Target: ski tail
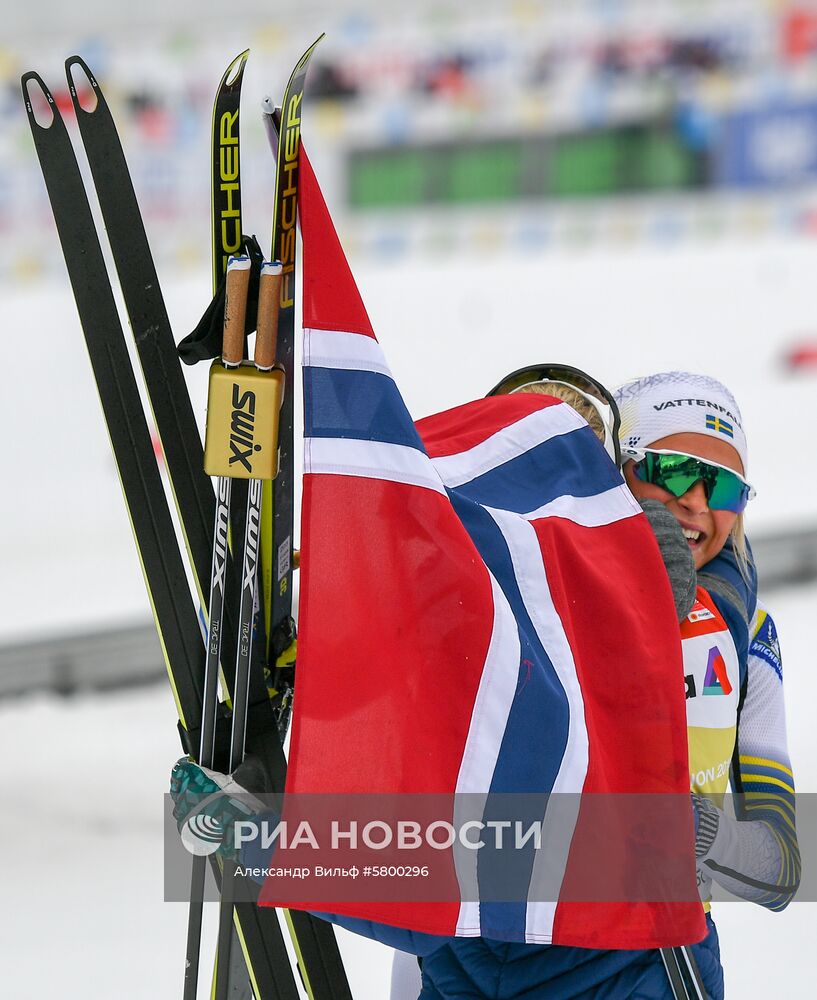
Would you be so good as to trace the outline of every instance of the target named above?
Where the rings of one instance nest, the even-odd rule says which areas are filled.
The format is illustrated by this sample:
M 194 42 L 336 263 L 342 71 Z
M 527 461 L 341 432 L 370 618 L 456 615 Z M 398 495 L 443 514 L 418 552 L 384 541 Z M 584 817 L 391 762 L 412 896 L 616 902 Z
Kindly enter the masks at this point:
M 195 742 L 202 703 L 203 646 L 198 620 L 189 593 L 186 576 L 155 459 L 155 455 L 100 244 L 81 174 L 62 115 L 43 79 L 33 71 L 22 76 L 23 96 L 35 145 L 52 208 L 103 411 L 104 418 L 138 551 L 151 605 L 180 720 L 188 744 Z M 47 127 L 37 120 L 28 90 L 36 86 L 50 108 L 52 119 Z
M 140 211 L 117 129 L 103 92 L 90 67 L 77 55 L 66 60 L 66 74 L 79 128 L 97 194 L 133 336 L 152 414 L 162 447 L 166 467 L 201 607 L 209 618 L 208 602 L 215 503 L 213 484 L 204 472 L 202 443 Z M 227 690 L 232 691 L 237 631 L 234 608 L 227 602 L 221 667 Z M 93 107 L 84 107 L 78 96 L 75 77 L 82 78 L 94 95 Z M 266 689 L 259 677 L 253 690 L 252 704 L 266 699 Z

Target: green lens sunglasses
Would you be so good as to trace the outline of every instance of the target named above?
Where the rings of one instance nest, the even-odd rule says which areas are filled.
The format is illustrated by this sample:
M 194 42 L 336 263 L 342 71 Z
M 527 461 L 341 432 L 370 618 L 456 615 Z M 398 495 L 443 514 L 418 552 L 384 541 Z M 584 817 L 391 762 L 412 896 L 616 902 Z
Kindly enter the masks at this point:
M 699 481 L 703 483 L 709 508 L 715 510 L 727 510 L 740 514 L 756 493 L 755 489 L 740 475 L 727 467 L 686 454 L 660 450 L 636 449 L 623 449 L 622 458 L 634 460 L 634 474 L 639 480 L 659 487 L 680 498 Z

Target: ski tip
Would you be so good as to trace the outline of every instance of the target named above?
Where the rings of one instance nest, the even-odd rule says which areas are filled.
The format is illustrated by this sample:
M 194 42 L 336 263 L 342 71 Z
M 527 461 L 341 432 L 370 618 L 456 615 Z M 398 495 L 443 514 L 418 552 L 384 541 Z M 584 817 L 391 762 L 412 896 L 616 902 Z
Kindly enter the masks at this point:
M 296 66 L 293 76 L 305 68 L 319 43 L 326 37 L 326 33 L 322 32 L 306 50 Z
M 98 86 L 97 82 L 89 67 L 82 57 L 78 55 L 71 55 L 65 62 L 65 69 L 69 88 L 73 96 L 75 96 L 75 87 L 73 75 L 74 67 L 79 67 L 87 79 L 88 83 L 96 90 Z
M 80 113 L 91 114 L 96 111 L 98 106 L 104 102 L 100 87 L 92 71 L 82 57 L 78 55 L 72 55 L 65 62 L 65 67 L 67 82 L 75 113 L 80 117 Z M 75 76 L 75 70 L 79 71 L 84 79 Z
M 245 67 L 251 50 L 248 48 L 235 57 L 224 72 L 220 85 L 220 89 L 225 87 L 230 89 L 240 87 Z
M 52 94 L 41 76 L 35 71 L 29 71 L 21 76 L 21 86 L 23 99 L 31 126 L 43 129 L 49 129 L 54 122 L 56 115 L 56 105 Z M 36 101 L 32 96 L 31 86 L 33 83 L 38 88 L 41 96 L 47 104 L 50 111 L 50 117 L 47 121 L 43 121 L 38 118 L 38 113 L 41 109 L 37 105 L 42 105 L 42 101 Z
M 308 65 L 316 47 L 321 41 L 325 37 L 325 33 L 321 33 L 302 55 L 292 72 L 287 87 L 287 93 L 295 81 L 301 74 L 305 74 L 308 68 Z

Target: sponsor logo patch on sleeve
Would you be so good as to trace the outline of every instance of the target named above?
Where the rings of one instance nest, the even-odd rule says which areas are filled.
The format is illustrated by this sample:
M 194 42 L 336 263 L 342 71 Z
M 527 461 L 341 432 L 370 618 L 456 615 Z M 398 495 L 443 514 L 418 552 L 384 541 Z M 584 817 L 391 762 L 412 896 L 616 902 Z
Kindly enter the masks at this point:
M 779 641 L 775 626 L 771 616 L 766 615 L 758 630 L 753 638 L 750 648 L 750 654 L 764 660 L 774 671 L 782 681 L 782 665 Z

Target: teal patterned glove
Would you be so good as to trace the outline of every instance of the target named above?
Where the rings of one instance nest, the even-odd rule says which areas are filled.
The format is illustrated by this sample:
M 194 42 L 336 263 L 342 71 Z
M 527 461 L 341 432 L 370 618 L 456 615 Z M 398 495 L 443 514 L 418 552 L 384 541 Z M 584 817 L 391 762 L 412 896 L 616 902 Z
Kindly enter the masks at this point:
M 250 817 L 263 809 L 263 805 L 232 777 L 200 766 L 188 758 L 181 758 L 175 765 L 171 774 L 170 793 L 174 803 L 173 813 L 184 845 L 192 854 L 209 855 L 217 852 L 226 858 L 237 860 L 238 856 L 234 840 L 234 824 Z

